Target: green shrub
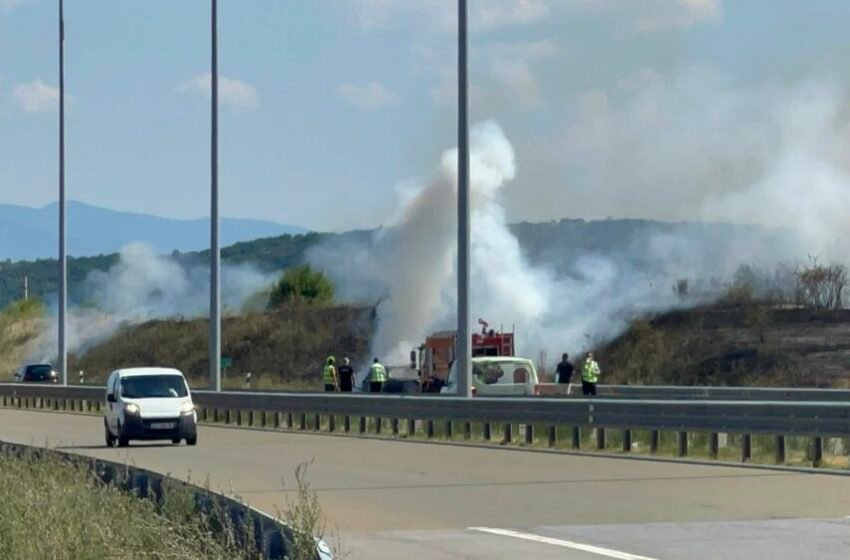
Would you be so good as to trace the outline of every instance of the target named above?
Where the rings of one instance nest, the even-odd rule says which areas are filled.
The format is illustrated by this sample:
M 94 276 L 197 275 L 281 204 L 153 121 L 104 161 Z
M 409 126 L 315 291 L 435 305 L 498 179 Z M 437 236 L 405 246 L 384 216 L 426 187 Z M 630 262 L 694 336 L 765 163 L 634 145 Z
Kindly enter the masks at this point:
M 288 269 L 283 275 L 281 279 L 271 292 L 269 300 L 269 308 L 274 309 L 284 305 L 301 304 L 327 304 L 333 301 L 334 295 L 334 288 L 328 279 L 319 271 L 313 271 L 308 264 Z

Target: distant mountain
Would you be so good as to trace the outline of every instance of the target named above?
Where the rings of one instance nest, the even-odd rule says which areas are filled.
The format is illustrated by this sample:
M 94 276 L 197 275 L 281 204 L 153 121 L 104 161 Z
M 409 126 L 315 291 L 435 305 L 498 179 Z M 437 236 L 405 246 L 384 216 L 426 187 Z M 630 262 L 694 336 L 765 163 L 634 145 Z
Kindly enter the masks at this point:
M 68 253 L 80 257 L 114 253 L 130 242 L 144 242 L 152 246 L 160 253 L 195 251 L 209 248 L 209 219 L 179 220 L 144 214 L 116 211 L 73 201 L 68 202 Z M 54 203 L 42 208 L 0 204 L 0 260 L 30 260 L 57 257 L 58 204 Z M 221 224 L 223 245 L 261 238 L 306 233 L 305 228 L 258 220 L 223 218 Z

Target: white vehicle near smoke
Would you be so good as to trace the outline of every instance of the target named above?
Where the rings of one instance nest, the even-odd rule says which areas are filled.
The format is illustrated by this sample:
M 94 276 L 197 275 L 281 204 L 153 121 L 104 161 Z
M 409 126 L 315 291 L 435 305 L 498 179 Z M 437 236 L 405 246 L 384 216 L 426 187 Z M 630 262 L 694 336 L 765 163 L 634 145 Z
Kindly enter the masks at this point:
M 540 385 L 536 369 L 532 360 L 518 357 L 473 357 L 472 362 L 472 385 L 474 394 L 482 396 L 535 396 L 540 394 Z M 457 367 L 455 362 L 450 369 L 447 383 L 441 390 L 441 394 L 455 394 L 457 390 Z
M 190 392 L 184 376 L 179 370 L 166 368 L 134 368 L 113 371 L 108 380 L 106 388 L 106 403 L 104 423 L 106 446 L 113 447 L 117 441 L 119 447 L 126 447 L 131 440 L 169 440 L 178 445 L 184 438 L 189 446 L 197 444 L 197 416 Z

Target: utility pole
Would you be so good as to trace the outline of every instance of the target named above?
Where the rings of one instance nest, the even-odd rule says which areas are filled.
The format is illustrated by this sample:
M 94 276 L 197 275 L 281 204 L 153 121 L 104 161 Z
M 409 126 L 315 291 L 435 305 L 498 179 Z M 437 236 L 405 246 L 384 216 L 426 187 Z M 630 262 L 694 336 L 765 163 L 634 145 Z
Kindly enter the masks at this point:
M 470 245 L 469 169 L 468 122 L 467 46 L 467 0 L 458 0 L 458 221 L 457 300 L 458 332 L 456 361 L 457 369 L 458 395 L 462 397 L 471 397 L 471 335 L 469 327 L 469 279 L 470 265 L 469 261 Z
M 24 275 L 24 301 L 28 301 L 28 276 Z
M 217 0 L 211 0 L 211 187 L 211 214 L 210 281 L 209 360 L 210 389 L 214 391 L 221 391 L 221 366 L 220 362 L 221 348 L 220 287 L 220 264 L 218 162 L 218 67 L 217 44 Z
M 67 370 L 67 348 L 66 344 L 67 312 L 67 266 L 66 243 L 66 208 L 65 175 L 64 124 L 64 11 L 63 0 L 59 0 L 59 278 L 59 311 L 58 334 L 58 355 L 57 359 L 62 385 L 68 385 Z

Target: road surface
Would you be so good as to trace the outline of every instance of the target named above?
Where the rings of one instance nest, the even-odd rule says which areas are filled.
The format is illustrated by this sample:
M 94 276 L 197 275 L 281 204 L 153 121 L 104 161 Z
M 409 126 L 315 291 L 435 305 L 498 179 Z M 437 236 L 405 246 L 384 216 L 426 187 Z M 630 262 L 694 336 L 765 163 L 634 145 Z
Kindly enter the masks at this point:
M 674 463 L 358 438 L 216 427 L 200 427 L 198 447 L 138 443 L 129 449 L 104 448 L 102 419 L 90 416 L 0 409 L 0 440 L 53 447 L 112 460 L 128 461 L 146 468 L 198 481 L 208 478 L 213 489 L 230 491 L 271 514 L 284 507 L 297 465 L 310 461 L 309 476 L 332 526 L 338 527 L 351 560 L 428 559 L 440 560 L 514 558 L 598 560 L 604 558 L 668 560 L 679 559 L 846 559 L 850 552 L 850 477 Z

